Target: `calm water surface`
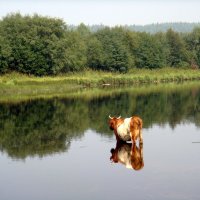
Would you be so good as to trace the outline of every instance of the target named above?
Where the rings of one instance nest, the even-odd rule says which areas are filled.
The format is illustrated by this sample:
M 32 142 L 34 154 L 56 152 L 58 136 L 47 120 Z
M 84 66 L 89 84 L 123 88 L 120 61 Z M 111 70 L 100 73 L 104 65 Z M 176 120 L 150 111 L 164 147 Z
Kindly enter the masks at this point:
M 200 195 L 199 187 L 200 183 L 200 88 L 195 87 L 181 90 L 163 90 L 142 93 L 126 92 L 92 98 L 37 100 L 12 104 L 0 103 L 0 200 L 45 200 L 97 199 L 101 200 L 124 199 L 177 200 L 194 200 L 199 199 Z M 144 123 L 143 133 L 144 143 L 142 147 L 137 144 L 132 155 L 139 155 L 140 161 L 134 169 L 134 159 L 131 160 L 131 145 L 123 145 L 117 149 L 115 138 L 107 126 L 108 114 L 127 116 L 137 114 L 143 119 Z M 122 163 L 116 163 L 111 161 L 111 148 L 122 158 L 129 161 Z

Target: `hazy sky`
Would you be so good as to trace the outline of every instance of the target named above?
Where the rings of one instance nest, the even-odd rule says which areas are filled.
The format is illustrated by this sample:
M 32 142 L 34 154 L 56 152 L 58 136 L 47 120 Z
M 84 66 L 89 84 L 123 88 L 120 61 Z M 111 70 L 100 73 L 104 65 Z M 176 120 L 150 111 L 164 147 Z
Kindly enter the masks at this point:
M 82 22 L 86 24 L 100 24 L 111 25 L 138 24 L 145 25 L 143 24 L 166 22 L 200 22 L 200 0 L 0 0 L 0 18 L 12 12 L 19 12 L 22 14 L 30 14 L 37 13 L 41 15 L 62 18 L 68 24 L 74 24 L 76 25 Z

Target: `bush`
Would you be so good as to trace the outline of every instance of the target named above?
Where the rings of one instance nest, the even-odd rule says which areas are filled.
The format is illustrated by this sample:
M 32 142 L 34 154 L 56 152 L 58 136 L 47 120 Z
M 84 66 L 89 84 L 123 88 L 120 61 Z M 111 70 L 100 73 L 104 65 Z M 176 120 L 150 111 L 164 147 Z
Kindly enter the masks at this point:
M 0 34 L 0 73 L 4 73 L 8 71 L 9 63 L 9 61 L 11 53 L 11 49 L 10 47 L 3 37 Z
M 67 64 L 65 58 L 66 54 L 65 43 L 65 38 L 66 26 L 62 20 L 43 17 L 36 15 L 32 17 L 28 16 L 23 17 L 19 14 L 14 14 L 6 16 L 1 23 L 1 36 L 5 38 L 6 42 L 8 43 L 11 48 L 10 58 L 11 58 L 8 62 L 10 69 L 29 74 L 39 75 L 56 74 Z

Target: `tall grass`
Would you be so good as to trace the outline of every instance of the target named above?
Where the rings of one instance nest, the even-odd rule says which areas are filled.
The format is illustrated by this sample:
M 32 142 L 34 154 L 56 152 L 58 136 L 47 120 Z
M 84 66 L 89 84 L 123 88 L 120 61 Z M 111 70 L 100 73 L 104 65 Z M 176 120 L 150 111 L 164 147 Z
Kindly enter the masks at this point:
M 45 84 L 63 83 L 75 85 L 88 86 L 96 87 L 101 85 L 108 84 L 113 85 L 126 84 L 143 83 L 158 82 L 156 83 L 163 82 L 183 81 L 188 80 L 200 80 L 200 70 L 184 69 L 163 68 L 155 70 L 143 69 L 134 69 L 125 74 L 107 72 L 87 70 L 80 72 L 65 74 L 54 76 L 45 76 L 41 77 L 29 76 L 22 74 L 16 73 L 12 73 L 0 76 L 0 84 L 13 85 L 21 85 L 32 84 L 36 85 Z
M 66 96 L 73 93 L 76 94 L 76 92 L 82 90 L 86 90 L 83 88 L 97 88 L 101 87 L 105 85 L 109 85 L 112 87 L 117 87 L 121 86 L 126 87 L 134 86 L 147 83 L 154 83 L 159 84 L 169 82 L 181 82 L 191 80 L 200 80 L 200 70 L 182 69 L 165 68 L 163 69 L 153 70 L 141 69 L 143 70 L 133 69 L 128 73 L 124 74 L 107 72 L 86 70 L 82 72 L 73 73 L 54 76 L 46 76 L 40 77 L 30 76 L 22 74 L 16 73 L 12 73 L 0 76 L 0 100 L 5 99 L 21 99 L 22 97 L 29 98 L 33 98 L 57 96 Z

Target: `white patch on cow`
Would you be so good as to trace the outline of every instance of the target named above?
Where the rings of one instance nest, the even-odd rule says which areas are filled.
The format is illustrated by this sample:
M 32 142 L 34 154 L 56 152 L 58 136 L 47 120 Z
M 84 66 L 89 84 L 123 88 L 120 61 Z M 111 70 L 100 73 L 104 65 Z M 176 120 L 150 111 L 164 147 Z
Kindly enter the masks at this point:
M 123 123 L 118 127 L 117 126 L 117 131 L 118 135 L 120 138 L 121 139 L 124 141 L 129 141 L 131 139 L 130 134 L 130 124 L 131 118 L 125 118 Z

